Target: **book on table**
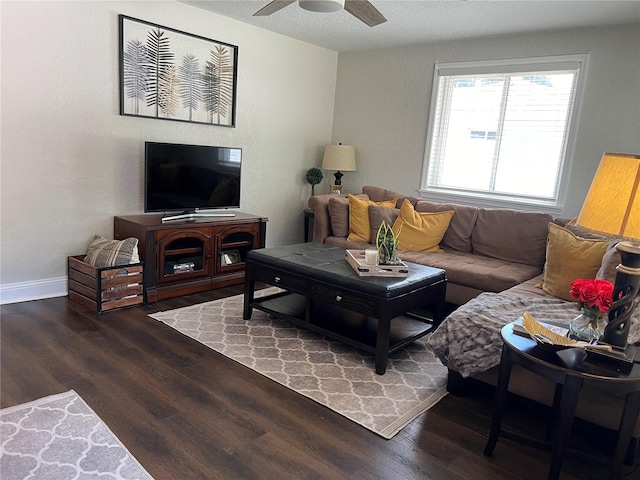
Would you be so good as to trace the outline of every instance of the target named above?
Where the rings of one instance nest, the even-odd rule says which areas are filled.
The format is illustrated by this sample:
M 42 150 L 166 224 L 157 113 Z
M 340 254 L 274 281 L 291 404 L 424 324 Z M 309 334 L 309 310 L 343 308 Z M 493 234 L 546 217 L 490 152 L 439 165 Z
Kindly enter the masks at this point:
M 562 326 L 556 325 L 546 322 L 538 322 L 542 326 L 563 337 L 568 337 L 569 332 L 568 328 Z M 513 324 L 513 332 L 518 335 L 529 338 L 531 338 L 530 334 L 527 331 L 524 327 L 523 322 L 523 318 L 521 315 Z

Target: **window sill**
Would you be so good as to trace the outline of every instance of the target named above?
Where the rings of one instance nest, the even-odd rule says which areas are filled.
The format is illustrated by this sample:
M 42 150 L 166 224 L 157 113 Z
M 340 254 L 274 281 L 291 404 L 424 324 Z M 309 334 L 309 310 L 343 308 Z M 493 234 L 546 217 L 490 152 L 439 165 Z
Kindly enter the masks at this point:
M 419 190 L 419 196 L 425 200 L 441 203 L 449 203 L 469 205 L 484 208 L 501 208 L 540 212 L 549 214 L 555 217 L 559 216 L 563 214 L 563 207 L 553 202 L 519 199 L 514 197 L 492 197 L 481 194 L 465 193 L 453 193 L 435 192 L 431 190 Z

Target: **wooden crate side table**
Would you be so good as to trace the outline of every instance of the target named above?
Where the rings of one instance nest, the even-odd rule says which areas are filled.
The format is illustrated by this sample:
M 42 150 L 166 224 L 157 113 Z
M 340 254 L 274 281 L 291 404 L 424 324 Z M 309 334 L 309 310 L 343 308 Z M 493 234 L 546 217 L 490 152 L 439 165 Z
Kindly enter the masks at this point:
M 82 261 L 86 255 L 68 256 L 68 295 L 70 300 L 77 302 L 100 313 L 119 308 L 146 303 L 146 295 L 143 283 L 143 276 L 144 264 L 140 263 L 101 268 L 94 267 Z

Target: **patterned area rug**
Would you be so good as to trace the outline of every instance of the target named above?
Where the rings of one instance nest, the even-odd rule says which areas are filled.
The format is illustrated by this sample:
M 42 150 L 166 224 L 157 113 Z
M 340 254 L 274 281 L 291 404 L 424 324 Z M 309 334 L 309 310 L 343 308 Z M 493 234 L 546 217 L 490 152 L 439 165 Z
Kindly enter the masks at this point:
M 238 296 L 150 315 L 214 350 L 305 396 L 310 398 L 387 439 L 391 438 L 419 415 L 437 403 L 446 393 L 446 370 L 423 341 L 419 340 L 395 353 L 390 358 L 385 375 L 375 375 L 373 356 L 337 341 L 326 338 L 308 330 L 297 328 L 285 320 L 270 318 L 264 312 L 254 309 L 250 321 L 242 319 L 243 295 Z M 272 288 L 256 292 L 256 296 L 272 293 L 279 290 Z
M 5 480 L 40 479 L 127 479 L 153 479 L 92 410 L 73 390 L 65 393 L 54 395 L 27 403 L 0 410 L 0 478 Z

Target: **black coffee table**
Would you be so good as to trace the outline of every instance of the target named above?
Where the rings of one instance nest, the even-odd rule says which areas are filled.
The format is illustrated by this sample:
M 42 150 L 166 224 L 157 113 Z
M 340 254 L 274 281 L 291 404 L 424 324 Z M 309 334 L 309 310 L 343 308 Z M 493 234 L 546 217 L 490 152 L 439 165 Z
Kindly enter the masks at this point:
M 254 308 L 289 320 L 296 324 L 344 342 L 375 355 L 375 372 L 381 375 L 385 373 L 388 355 L 425 335 L 437 327 L 443 321 L 447 278 L 444 270 L 408 263 L 409 272 L 407 278 L 359 277 L 345 259 L 346 250 L 317 243 L 303 243 L 281 247 L 257 249 L 248 252 L 246 262 L 243 318 L 250 319 Z M 256 281 L 283 288 L 283 292 L 254 299 Z M 433 318 L 419 318 L 407 312 L 428 306 Z

